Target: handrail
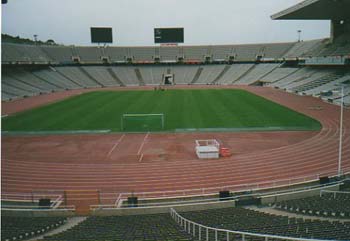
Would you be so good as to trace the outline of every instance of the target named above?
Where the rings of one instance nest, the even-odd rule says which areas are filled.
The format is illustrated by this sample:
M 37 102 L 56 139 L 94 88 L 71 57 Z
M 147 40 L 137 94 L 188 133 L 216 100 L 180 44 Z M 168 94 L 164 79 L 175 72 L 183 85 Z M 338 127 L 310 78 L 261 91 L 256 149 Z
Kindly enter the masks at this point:
M 310 186 L 299 188 L 294 189 L 286 191 L 287 190 L 280 190 L 268 192 L 256 193 L 247 194 L 241 195 L 237 195 L 225 198 L 217 198 L 219 197 L 211 198 L 207 198 L 188 200 L 178 200 L 161 202 L 143 203 L 138 203 L 138 208 L 147 207 L 156 207 L 183 206 L 196 204 L 200 204 L 215 203 L 225 201 L 233 201 L 243 197 L 248 197 L 255 196 L 266 197 L 280 195 L 290 194 L 319 189 L 332 187 L 340 184 L 343 182 L 338 182 L 336 183 L 332 183 L 332 185 L 323 186 L 321 185 Z M 119 206 L 111 204 L 103 205 L 91 205 L 90 208 L 93 209 L 115 209 L 122 208 L 120 205 L 122 201 L 125 201 L 126 199 L 122 199 L 119 194 L 118 200 Z
M 337 194 L 349 194 L 350 196 L 350 191 L 337 191 L 325 190 L 321 190 L 320 193 L 320 197 L 322 197 L 323 193 L 328 193 L 333 194 L 333 198 L 335 199 Z
M 228 241 L 230 240 L 230 234 L 238 234 L 242 236 L 242 240 L 245 241 L 246 236 L 259 237 L 263 237 L 266 241 L 270 238 L 274 240 L 278 239 L 282 240 L 305 241 L 324 241 L 326 240 L 316 239 L 297 238 L 274 235 L 261 234 L 245 232 L 228 230 L 224 229 L 219 229 L 211 227 L 206 226 L 192 221 L 185 218 L 178 214 L 175 209 L 171 208 L 170 213 L 171 216 L 177 224 L 181 227 L 189 234 L 197 238 L 201 241 L 202 240 L 210 241 L 209 236 L 209 230 L 215 232 L 215 241 L 218 241 L 218 232 L 225 233 Z M 202 229 L 206 230 L 206 237 L 202 237 Z
M 185 195 L 188 193 L 187 195 L 192 193 L 203 194 L 211 194 L 215 191 L 220 190 L 229 190 L 231 191 L 236 189 L 234 188 L 246 188 L 244 189 L 240 189 L 236 191 L 251 191 L 258 190 L 264 188 L 277 188 L 295 185 L 311 182 L 317 181 L 322 174 L 313 174 L 315 175 L 303 176 L 294 178 L 269 181 L 253 183 L 249 184 L 249 183 L 245 184 L 229 185 L 220 186 L 207 188 L 197 188 L 191 189 L 175 190 L 161 191 L 139 192 L 134 192 L 120 193 L 123 195 L 133 195 L 141 197 L 147 195 L 158 194 L 156 198 L 163 197 L 168 197 L 172 194 L 177 194 L 181 193 Z M 350 169 L 345 171 L 343 175 L 350 175 Z M 335 177 L 338 175 L 330 176 L 331 177 Z

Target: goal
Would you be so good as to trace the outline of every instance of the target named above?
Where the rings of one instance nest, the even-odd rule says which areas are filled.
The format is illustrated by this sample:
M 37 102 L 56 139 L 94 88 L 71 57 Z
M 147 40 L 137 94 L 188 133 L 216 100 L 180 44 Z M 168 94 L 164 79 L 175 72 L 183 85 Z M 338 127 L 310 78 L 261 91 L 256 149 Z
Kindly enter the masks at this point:
M 136 132 L 153 131 L 160 131 L 164 129 L 164 114 L 160 113 L 161 114 L 123 114 L 121 117 L 121 130 L 124 131 Z

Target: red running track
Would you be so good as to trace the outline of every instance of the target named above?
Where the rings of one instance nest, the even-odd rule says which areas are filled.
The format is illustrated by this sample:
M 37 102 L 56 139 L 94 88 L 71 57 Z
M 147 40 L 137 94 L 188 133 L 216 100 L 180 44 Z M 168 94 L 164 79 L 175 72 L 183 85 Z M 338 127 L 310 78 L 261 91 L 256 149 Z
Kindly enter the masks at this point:
M 324 127 L 318 132 L 271 132 L 225 133 L 139 134 L 78 135 L 2 137 L 2 193 L 26 193 L 55 190 L 101 190 L 107 203 L 114 201 L 119 193 L 130 192 L 150 192 L 159 191 L 158 195 L 165 191 L 201 189 L 205 192 L 216 191 L 225 187 L 233 189 L 243 189 L 256 187 L 256 183 L 267 182 L 270 186 L 272 181 L 292 179 L 296 181 L 304 180 L 303 176 L 313 180 L 319 175 L 337 175 L 338 161 L 339 125 L 340 107 L 326 103 L 317 98 L 295 95 L 271 88 L 251 87 L 234 87 L 242 88 L 319 120 Z M 217 138 L 235 154 L 230 158 L 203 161 L 196 159 L 194 152 L 194 139 Z M 344 110 L 343 171 L 350 172 L 350 110 Z M 181 192 L 175 194 L 190 194 L 195 191 Z

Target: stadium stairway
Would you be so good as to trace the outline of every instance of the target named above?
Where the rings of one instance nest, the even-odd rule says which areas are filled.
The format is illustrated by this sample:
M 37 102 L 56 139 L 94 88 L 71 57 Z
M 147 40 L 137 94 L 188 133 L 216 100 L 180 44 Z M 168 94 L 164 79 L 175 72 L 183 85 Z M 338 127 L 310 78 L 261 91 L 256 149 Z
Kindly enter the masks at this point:
M 233 80 L 231 84 L 235 84 L 237 82 L 241 79 L 248 75 L 250 72 L 254 70 L 257 65 L 255 64 L 253 65 L 242 74 L 237 78 L 234 80 Z
M 136 75 L 139 82 L 140 87 L 141 86 L 145 86 L 146 85 L 144 80 L 143 79 L 141 72 L 139 68 L 135 68 L 134 70 Z
M 80 88 L 84 88 L 84 86 L 80 83 L 76 81 L 72 78 L 69 77 L 69 76 L 62 72 L 58 69 L 55 68 L 51 66 L 50 68 L 53 70 L 65 79 L 67 79 L 74 83 L 76 85 L 80 87 Z
M 219 74 L 212 82 L 211 84 L 218 84 L 219 80 L 228 72 L 231 67 L 231 65 L 226 65 L 225 67 Z
M 120 79 L 117 75 L 113 70 L 113 69 L 109 67 L 110 68 L 107 68 L 108 73 L 109 73 L 116 82 L 121 86 L 126 86 Z
M 79 67 L 79 70 L 84 74 L 90 79 L 95 82 L 96 82 L 96 84 L 102 87 L 105 87 L 102 83 L 95 78 L 83 68 L 81 67 Z
M 66 222 L 62 225 L 57 228 L 46 233 L 37 237 L 27 240 L 29 241 L 33 241 L 42 240 L 46 237 L 64 232 L 65 231 L 71 229 L 76 226 L 80 224 L 81 222 L 85 221 L 87 217 L 69 217 L 71 218 L 67 218 Z
M 203 68 L 201 67 L 199 67 L 194 77 L 190 83 L 191 84 L 195 84 L 198 80 L 200 77 L 203 70 Z

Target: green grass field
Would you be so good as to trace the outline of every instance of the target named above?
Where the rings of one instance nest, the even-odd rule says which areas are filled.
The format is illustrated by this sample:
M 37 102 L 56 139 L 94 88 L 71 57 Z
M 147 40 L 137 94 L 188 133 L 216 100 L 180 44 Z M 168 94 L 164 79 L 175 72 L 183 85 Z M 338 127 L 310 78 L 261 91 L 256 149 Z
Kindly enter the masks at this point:
M 61 131 L 84 130 L 102 130 L 121 131 L 121 116 L 126 113 L 130 114 L 139 113 L 145 114 L 154 113 L 163 113 L 165 118 L 165 126 L 164 131 L 173 131 L 179 129 L 224 128 L 279 128 L 286 130 L 316 130 L 321 128 L 320 122 L 263 98 L 242 90 L 234 90 L 230 89 L 220 90 L 209 89 L 207 90 L 177 90 L 155 91 L 102 91 L 92 92 L 69 98 L 65 100 L 11 116 L 2 119 L 2 131 Z

